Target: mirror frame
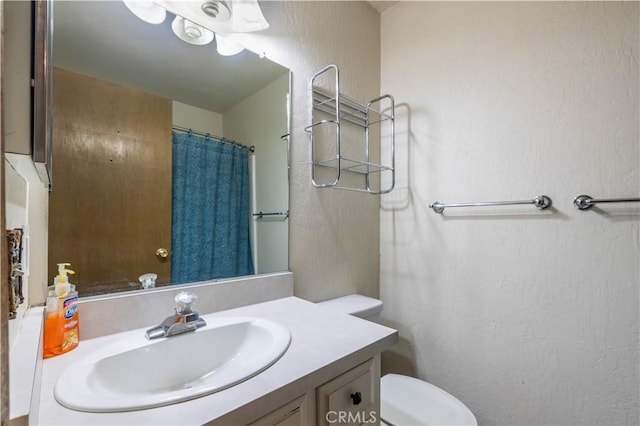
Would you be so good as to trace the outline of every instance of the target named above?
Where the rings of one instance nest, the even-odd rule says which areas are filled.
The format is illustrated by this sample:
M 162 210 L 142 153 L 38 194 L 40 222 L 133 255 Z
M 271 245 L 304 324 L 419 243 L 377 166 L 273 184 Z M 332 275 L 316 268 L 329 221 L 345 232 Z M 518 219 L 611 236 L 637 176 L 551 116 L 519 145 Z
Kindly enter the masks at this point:
M 0 247 L 0 280 L 2 284 L 0 287 L 0 424 L 9 424 L 10 418 L 10 412 L 9 400 L 10 396 L 9 379 L 9 343 L 8 334 L 9 300 L 8 287 L 4 284 L 8 282 L 8 248 L 4 242 Z M 4 107 L 3 90 L 0 90 L 0 151 L 3 160 L 0 165 L 0 225 L 4 231 L 6 222 L 4 162 Z M 2 81 L 5 56 L 4 43 L 0 40 L 0 81 Z M 4 31 L 4 3 L 0 1 L 0 39 Z
M 53 0 L 40 0 L 32 3 L 34 18 L 34 36 L 33 89 L 33 135 L 32 157 L 39 176 L 44 185 L 51 190 L 52 182 L 52 160 L 53 156 L 52 145 L 52 96 L 53 83 L 52 78 L 53 26 Z

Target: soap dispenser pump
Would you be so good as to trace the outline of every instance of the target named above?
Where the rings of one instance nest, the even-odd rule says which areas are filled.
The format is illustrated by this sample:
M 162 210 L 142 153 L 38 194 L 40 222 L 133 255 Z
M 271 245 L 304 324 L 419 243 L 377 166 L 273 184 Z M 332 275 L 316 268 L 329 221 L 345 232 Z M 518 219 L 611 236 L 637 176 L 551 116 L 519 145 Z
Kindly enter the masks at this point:
M 75 285 L 69 283 L 68 278 L 68 274 L 74 274 L 74 271 L 67 269 L 70 263 L 58 263 L 58 274 L 54 279 L 54 284 L 48 288 L 48 294 L 46 302 L 43 357 L 48 358 L 65 353 L 77 347 L 79 340 L 79 314 L 77 309 L 78 295 L 75 289 Z

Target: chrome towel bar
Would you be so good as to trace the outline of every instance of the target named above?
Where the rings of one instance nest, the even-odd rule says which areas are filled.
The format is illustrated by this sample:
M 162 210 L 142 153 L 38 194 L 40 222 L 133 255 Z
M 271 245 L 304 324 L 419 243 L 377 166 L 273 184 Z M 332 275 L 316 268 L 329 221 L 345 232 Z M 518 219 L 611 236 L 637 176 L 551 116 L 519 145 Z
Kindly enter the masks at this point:
M 574 199 L 574 205 L 580 210 L 586 210 L 590 209 L 594 205 L 600 203 L 619 203 L 636 202 L 640 202 L 640 198 L 621 198 L 599 199 L 595 199 L 588 195 L 580 195 Z
M 552 202 L 551 198 L 545 195 L 540 195 L 531 200 L 511 201 L 497 201 L 487 202 L 465 203 L 445 204 L 440 201 L 436 201 L 428 206 L 436 213 L 443 213 L 445 208 L 454 207 L 477 207 L 492 206 L 513 205 L 532 204 L 539 209 L 543 210 L 551 206 Z

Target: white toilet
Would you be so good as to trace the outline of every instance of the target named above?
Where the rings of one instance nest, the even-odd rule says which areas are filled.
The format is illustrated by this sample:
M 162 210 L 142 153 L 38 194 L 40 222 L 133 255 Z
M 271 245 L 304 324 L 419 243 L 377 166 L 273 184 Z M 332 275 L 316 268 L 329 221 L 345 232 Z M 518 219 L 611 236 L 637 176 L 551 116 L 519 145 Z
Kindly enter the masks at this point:
M 398 374 L 387 374 L 381 378 L 381 409 L 380 418 L 383 425 L 411 426 L 420 425 L 470 425 L 477 426 L 477 420 L 471 411 L 460 401 L 440 388 L 418 379 Z M 382 301 L 361 295 L 354 294 L 318 303 L 323 307 L 336 311 L 353 315 L 365 319 L 378 322 L 382 308 Z

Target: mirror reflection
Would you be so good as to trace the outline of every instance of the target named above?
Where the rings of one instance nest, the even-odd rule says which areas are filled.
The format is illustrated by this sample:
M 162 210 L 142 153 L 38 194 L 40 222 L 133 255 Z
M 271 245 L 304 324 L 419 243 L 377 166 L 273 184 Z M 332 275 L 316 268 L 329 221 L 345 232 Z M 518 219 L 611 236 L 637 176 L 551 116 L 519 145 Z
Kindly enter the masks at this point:
M 53 282 L 57 263 L 68 262 L 76 273 L 72 279 L 82 297 L 158 286 L 286 270 L 288 266 L 288 142 L 288 114 L 289 70 L 245 50 L 233 56 L 220 56 L 212 45 L 198 46 L 182 42 L 171 30 L 172 17 L 157 25 L 149 25 L 132 14 L 122 2 L 56 1 L 54 5 L 53 67 L 53 178 L 49 215 L 49 282 Z

